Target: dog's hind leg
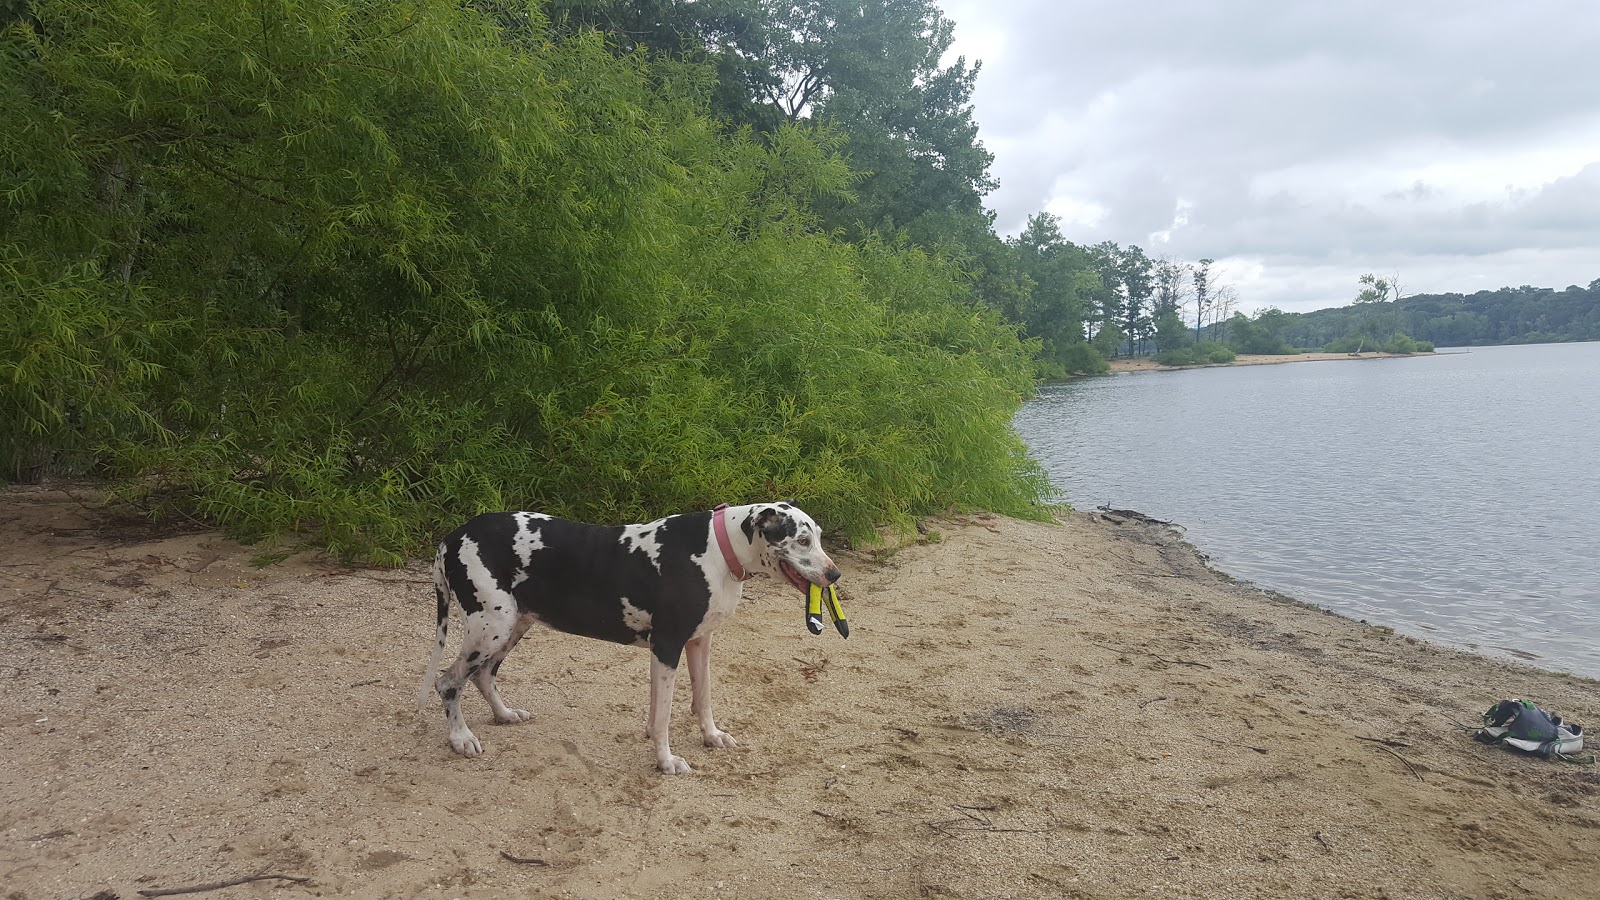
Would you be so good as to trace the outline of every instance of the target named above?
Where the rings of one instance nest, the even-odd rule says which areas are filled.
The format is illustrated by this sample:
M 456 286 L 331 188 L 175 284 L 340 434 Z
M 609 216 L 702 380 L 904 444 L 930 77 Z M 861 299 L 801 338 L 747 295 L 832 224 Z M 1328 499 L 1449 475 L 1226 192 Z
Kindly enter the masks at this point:
M 444 563 L 445 546 L 441 545 L 437 551 L 433 566 L 433 576 L 437 609 L 436 616 L 436 641 L 418 688 L 418 705 L 419 711 L 425 707 L 436 683 L 438 667 L 444 653 L 448 627 L 451 593 L 445 576 Z
M 536 620 L 532 615 L 516 617 L 511 627 L 510 636 L 503 645 L 490 654 L 485 664 L 479 667 L 472 680 L 491 707 L 497 724 L 519 724 L 530 719 L 531 715 L 527 710 L 510 708 L 499 693 L 496 678 L 501 665 L 510 652 L 520 641 Z
M 692 685 L 692 711 L 696 717 L 702 733 L 705 746 L 717 748 L 731 748 L 737 745 L 732 736 L 718 728 L 714 721 L 712 707 L 712 688 L 709 667 L 709 656 L 711 635 L 709 633 L 688 641 L 685 648 Z
M 456 659 L 438 678 L 437 687 L 442 698 L 449 731 L 449 742 L 455 751 L 466 756 L 476 756 L 482 752 L 482 744 L 467 725 L 461 711 L 461 690 L 468 679 L 473 679 L 483 691 L 483 683 L 477 681 L 480 672 L 489 671 L 491 679 L 495 662 L 503 661 L 505 649 L 514 644 L 512 637 L 516 627 L 515 600 L 507 594 L 497 592 L 480 595 L 481 607 L 465 616 L 462 645 Z M 499 698 L 490 681 L 490 690 L 484 693 L 493 705 Z M 508 715 L 515 714 L 501 701 L 495 712 L 498 720 L 503 710 Z

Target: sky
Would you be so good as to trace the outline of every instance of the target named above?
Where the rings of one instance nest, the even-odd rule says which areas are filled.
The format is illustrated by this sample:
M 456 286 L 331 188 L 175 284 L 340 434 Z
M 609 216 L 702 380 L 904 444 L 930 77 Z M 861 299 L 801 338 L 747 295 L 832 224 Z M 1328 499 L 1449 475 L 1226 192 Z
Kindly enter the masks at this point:
M 1002 235 L 1015 235 L 1040 210 L 1060 216 L 1064 237 L 1080 245 L 1110 241 L 1180 260 L 1216 259 L 1214 283 L 1233 285 L 1242 310 L 1308 311 L 1352 302 L 1362 273 L 1397 276 L 1403 294 L 1477 291 L 1525 284 L 1559 289 L 1600 279 L 1600 3 L 1595 0 L 1412 0 L 1313 2 L 1289 0 L 936 0 L 956 29 L 951 53 L 982 61 L 973 99 L 982 142 L 996 156 L 992 171 L 1001 186 L 986 199 Z

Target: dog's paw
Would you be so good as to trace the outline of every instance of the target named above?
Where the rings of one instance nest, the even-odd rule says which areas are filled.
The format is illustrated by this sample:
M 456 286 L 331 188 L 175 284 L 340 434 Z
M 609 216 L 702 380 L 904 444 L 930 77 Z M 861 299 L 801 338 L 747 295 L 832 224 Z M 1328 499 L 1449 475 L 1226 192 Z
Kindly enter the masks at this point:
M 668 757 L 658 760 L 658 770 L 665 775 L 672 775 L 689 774 L 692 770 L 686 760 L 676 755 L 669 755 Z
M 531 719 L 531 713 L 526 710 L 507 708 L 504 715 L 496 713 L 495 718 L 496 724 L 509 725 L 521 724 Z
M 475 757 L 483 752 L 482 744 L 469 729 L 460 733 L 451 733 L 450 738 L 450 743 L 453 750 L 459 754 L 469 757 Z
M 703 739 L 705 747 L 728 749 L 736 747 L 737 743 L 731 735 L 719 729 L 714 729 L 703 733 Z

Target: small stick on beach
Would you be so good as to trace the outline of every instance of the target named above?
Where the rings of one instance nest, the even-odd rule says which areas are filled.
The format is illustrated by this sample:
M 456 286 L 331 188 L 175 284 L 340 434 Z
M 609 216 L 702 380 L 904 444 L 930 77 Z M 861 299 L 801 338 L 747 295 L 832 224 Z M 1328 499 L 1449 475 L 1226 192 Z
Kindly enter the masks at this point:
M 1197 735 L 1201 738 L 1222 746 L 1234 746 L 1246 748 L 1261 754 L 1268 754 L 1270 749 L 1252 745 L 1233 742 L 1211 737 L 1206 735 Z
M 1359 736 L 1355 736 L 1356 739 L 1392 747 L 1408 748 L 1410 745 L 1405 742 L 1385 739 Z
M 233 879 L 175 888 L 159 888 L 138 890 L 139 894 L 145 897 L 158 897 L 210 891 L 262 880 L 283 880 L 298 883 L 307 883 L 311 881 L 310 877 L 293 876 L 277 874 L 257 874 Z
M 501 857 L 513 863 L 543 866 L 550 866 L 549 862 L 541 858 L 517 856 L 503 850 L 499 852 Z
M 1420 783 L 1425 781 L 1422 776 L 1412 764 L 1402 756 L 1393 750 L 1379 744 L 1377 748 L 1392 755 L 1396 758 L 1403 762 Z
M 1184 665 L 1203 668 L 1210 670 L 1212 667 L 1206 664 L 1188 660 L 1178 659 L 1169 659 L 1153 652 L 1141 649 L 1120 648 L 1104 644 L 1094 643 L 1093 645 L 1118 652 L 1125 655 L 1134 653 L 1150 656 L 1164 663 Z

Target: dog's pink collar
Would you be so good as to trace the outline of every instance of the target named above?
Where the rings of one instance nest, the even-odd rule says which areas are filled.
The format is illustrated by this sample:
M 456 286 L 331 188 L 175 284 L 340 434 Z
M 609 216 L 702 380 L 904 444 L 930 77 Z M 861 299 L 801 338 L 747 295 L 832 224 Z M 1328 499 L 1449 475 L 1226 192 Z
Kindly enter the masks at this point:
M 714 508 L 712 519 L 716 541 L 725 561 L 734 577 L 739 581 L 748 580 L 752 575 L 746 572 L 733 551 L 727 528 L 724 514 L 728 504 L 724 503 Z

